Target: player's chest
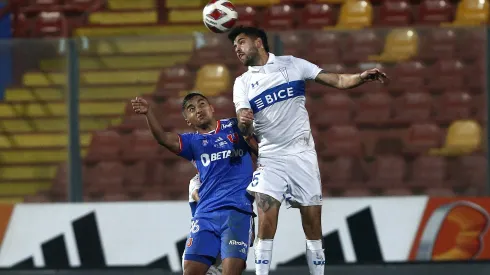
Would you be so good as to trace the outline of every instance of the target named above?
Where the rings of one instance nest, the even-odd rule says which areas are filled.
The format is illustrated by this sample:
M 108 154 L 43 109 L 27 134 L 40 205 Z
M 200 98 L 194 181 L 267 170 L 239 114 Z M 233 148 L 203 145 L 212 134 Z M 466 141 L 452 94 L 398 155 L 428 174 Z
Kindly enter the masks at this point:
M 250 73 L 246 88 L 249 100 L 250 100 L 271 89 L 275 87 L 283 85 L 283 86 L 295 81 L 301 79 L 299 72 L 294 68 L 290 68 L 283 66 L 277 66 L 272 68 L 266 68 L 259 72 Z
M 228 130 L 226 129 L 221 131 L 217 134 L 200 136 L 197 141 L 199 149 L 198 151 L 201 153 L 214 153 L 222 151 L 231 150 L 236 148 L 242 146 L 240 137 L 238 133 L 232 127 Z

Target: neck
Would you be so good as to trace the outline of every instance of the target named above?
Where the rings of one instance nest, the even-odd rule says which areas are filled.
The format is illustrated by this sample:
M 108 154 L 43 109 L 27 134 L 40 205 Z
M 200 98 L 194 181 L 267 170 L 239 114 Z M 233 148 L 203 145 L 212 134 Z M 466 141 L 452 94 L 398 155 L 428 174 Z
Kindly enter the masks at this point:
M 196 127 L 196 130 L 201 134 L 205 134 L 210 132 L 216 130 L 217 125 L 217 121 L 214 119 L 209 123 L 201 125 L 198 127 Z
M 263 51 L 260 51 L 257 60 L 255 61 L 253 66 L 265 66 L 263 65 L 267 64 L 269 58 L 269 54 L 267 52 Z

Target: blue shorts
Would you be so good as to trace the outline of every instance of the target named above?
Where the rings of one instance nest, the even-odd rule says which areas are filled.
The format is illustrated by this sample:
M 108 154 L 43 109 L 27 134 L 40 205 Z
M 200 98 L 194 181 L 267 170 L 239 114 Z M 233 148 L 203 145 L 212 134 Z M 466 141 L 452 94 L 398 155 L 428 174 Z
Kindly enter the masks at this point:
M 196 261 L 211 265 L 220 252 L 222 259 L 231 258 L 238 258 L 246 261 L 250 244 L 252 233 L 252 214 L 243 213 L 234 209 L 224 209 L 209 213 L 198 213 L 192 220 L 190 232 L 188 236 L 184 257 L 185 260 Z

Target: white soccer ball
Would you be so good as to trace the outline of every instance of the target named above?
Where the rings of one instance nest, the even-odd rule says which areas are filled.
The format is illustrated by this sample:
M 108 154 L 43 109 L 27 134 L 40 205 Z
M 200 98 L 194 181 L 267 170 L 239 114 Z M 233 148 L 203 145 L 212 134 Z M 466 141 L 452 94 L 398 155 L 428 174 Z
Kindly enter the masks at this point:
M 229 31 L 235 24 L 238 19 L 238 13 L 237 13 L 234 5 L 230 1 L 224 0 L 212 0 L 203 8 L 203 21 L 206 27 L 210 30 L 215 33 L 223 33 Z

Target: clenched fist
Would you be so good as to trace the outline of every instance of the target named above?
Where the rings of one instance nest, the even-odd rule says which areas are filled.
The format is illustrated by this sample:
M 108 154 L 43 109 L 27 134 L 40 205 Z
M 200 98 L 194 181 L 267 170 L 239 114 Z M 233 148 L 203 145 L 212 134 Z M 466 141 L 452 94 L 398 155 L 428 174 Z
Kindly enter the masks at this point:
M 145 99 L 138 97 L 134 98 L 136 99 L 131 100 L 132 107 L 135 113 L 138 114 L 147 114 L 149 110 L 149 104 Z
M 378 81 L 382 83 L 383 83 L 388 79 L 386 74 L 382 72 L 379 69 L 375 68 L 373 69 L 367 70 L 360 74 L 360 78 L 364 81 L 367 82 L 374 81 Z

